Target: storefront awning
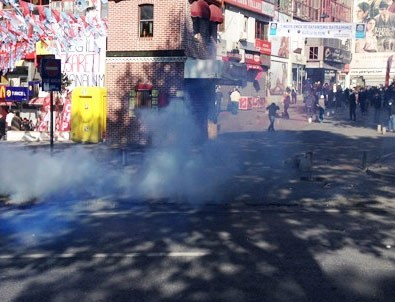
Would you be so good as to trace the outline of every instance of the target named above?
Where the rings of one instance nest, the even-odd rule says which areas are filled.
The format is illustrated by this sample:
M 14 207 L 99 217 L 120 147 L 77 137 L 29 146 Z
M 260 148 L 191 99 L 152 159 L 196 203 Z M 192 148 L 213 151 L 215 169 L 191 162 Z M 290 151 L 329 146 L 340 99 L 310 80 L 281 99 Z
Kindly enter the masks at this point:
M 11 102 L 7 102 L 3 100 L 0 100 L 0 106 L 11 106 L 15 103 Z
M 263 71 L 263 69 L 261 65 L 250 64 L 246 64 L 247 70 L 252 70 Z
M 191 17 L 196 17 L 206 19 L 210 19 L 210 8 L 208 4 L 203 0 L 199 0 L 194 2 L 191 4 Z
M 30 105 L 43 106 L 45 104 L 46 106 L 48 102 L 49 105 L 50 99 L 47 95 L 46 97 L 36 97 L 29 100 L 28 104 Z
M 224 19 L 221 8 L 213 4 L 211 4 L 210 6 L 209 4 L 210 12 L 210 21 L 217 23 L 223 23 Z

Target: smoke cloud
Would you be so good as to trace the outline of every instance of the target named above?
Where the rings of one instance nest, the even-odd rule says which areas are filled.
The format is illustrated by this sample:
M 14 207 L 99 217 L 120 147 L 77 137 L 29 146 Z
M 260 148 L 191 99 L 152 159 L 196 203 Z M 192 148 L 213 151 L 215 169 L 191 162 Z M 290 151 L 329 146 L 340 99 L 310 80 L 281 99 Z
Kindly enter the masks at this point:
M 96 146 L 74 145 L 57 150 L 51 154 L 48 146 L 34 147 L 12 146 L 8 144 L 0 144 L 0 156 L 2 160 L 2 167 L 0 171 L 0 195 L 9 196 L 9 203 L 18 204 L 33 201 L 44 202 L 49 200 L 63 202 L 70 200 L 81 200 L 94 197 L 118 198 L 142 201 L 155 198 L 169 198 L 197 204 L 208 201 L 223 201 L 222 191 L 226 182 L 238 168 L 238 163 L 230 153 L 231 147 L 218 140 L 196 144 L 197 139 L 201 133 L 201 129 L 194 123 L 195 119 L 183 103 L 172 102 L 167 108 L 158 112 L 148 111 L 139 112 L 140 118 L 151 135 L 152 146 L 148 147 L 138 159 L 128 158 L 128 162 L 134 161 L 136 168 L 123 167 L 120 153 L 101 154 Z

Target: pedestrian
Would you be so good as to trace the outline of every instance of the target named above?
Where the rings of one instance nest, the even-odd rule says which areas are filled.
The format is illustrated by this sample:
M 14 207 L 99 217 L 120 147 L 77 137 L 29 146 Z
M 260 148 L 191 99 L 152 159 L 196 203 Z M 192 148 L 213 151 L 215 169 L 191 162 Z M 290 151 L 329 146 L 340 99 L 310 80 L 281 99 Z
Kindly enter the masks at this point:
M 373 90 L 372 98 L 371 100 L 375 109 L 374 118 L 375 123 L 379 123 L 380 121 L 380 111 L 382 106 L 381 98 L 379 90 L 375 87 Z
M 357 90 L 355 88 L 350 95 L 348 99 L 349 103 L 349 118 L 350 120 L 355 122 L 356 120 L 356 109 L 359 95 Z
M 290 118 L 288 110 L 290 106 L 291 102 L 289 93 L 286 93 L 283 100 L 284 109 L 284 113 L 283 117 L 286 119 L 289 119 Z
M 312 119 L 313 111 L 313 106 L 315 102 L 315 98 L 314 94 L 312 90 L 310 90 L 307 95 L 305 99 L 305 108 L 306 114 L 308 119 Z
M 320 123 L 322 123 L 324 118 L 325 108 L 325 96 L 323 95 L 321 95 L 316 105 L 317 107 L 317 116 L 316 121 Z
M 7 113 L 6 118 L 6 124 L 7 130 L 11 130 L 12 121 L 15 115 L 13 111 L 11 110 Z
M 292 103 L 295 104 L 297 103 L 297 93 L 295 88 L 293 86 L 291 94 L 292 98 Z
M 4 119 L 2 114 L 0 112 L 0 140 L 4 138 L 2 137 L 5 137 L 6 131 L 6 123 L 5 119 Z
M 231 105 L 231 111 L 233 115 L 236 115 L 238 113 L 239 105 L 239 101 L 241 96 L 239 90 L 235 87 L 230 95 Z
M 395 104 L 393 99 L 391 98 L 388 102 L 388 108 L 389 118 L 388 127 L 388 131 L 393 132 L 395 131 Z
M 16 112 L 15 115 L 12 120 L 11 125 L 11 130 L 18 131 L 22 130 L 22 120 L 20 116 L 20 113 L 18 112 Z
M 268 110 L 269 121 L 270 123 L 268 129 L 268 131 L 275 131 L 274 128 L 274 123 L 277 115 L 277 111 L 280 110 L 279 106 L 277 106 L 274 102 L 265 109 Z

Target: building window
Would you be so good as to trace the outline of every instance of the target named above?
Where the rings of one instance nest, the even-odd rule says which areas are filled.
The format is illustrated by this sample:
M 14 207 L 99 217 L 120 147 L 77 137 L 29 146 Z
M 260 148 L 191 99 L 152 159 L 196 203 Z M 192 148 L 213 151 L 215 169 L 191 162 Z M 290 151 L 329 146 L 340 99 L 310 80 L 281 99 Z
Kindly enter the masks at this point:
M 153 5 L 148 4 L 144 4 L 139 6 L 139 33 L 140 37 L 152 37 L 153 35 Z
M 268 24 L 260 21 L 256 21 L 255 26 L 255 37 L 256 39 L 267 40 L 268 36 Z
M 152 97 L 150 89 L 149 91 L 144 90 L 142 91 L 137 91 L 136 104 L 136 108 L 151 108 L 152 106 Z
M 318 47 L 310 47 L 309 50 L 309 59 L 316 60 L 318 60 Z

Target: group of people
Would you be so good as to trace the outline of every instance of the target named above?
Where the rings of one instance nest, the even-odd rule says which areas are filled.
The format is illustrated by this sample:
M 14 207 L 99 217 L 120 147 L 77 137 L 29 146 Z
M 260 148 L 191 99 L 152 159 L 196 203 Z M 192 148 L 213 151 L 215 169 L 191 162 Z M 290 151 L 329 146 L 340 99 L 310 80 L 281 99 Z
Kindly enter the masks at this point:
M 385 88 L 384 85 L 367 87 L 357 86 L 353 88 L 347 88 L 343 90 L 340 85 L 331 86 L 327 84 L 321 86 L 319 82 L 306 88 L 304 99 L 306 113 L 308 117 L 316 116 L 316 121 L 322 122 L 324 117 L 324 113 L 327 108 L 337 108 L 348 107 L 350 121 L 357 121 L 357 108 L 362 116 L 367 114 L 370 107 L 374 110 L 374 122 L 378 124 L 385 124 L 388 120 L 388 128 L 391 132 L 395 130 L 395 82 Z
M 8 130 L 17 131 L 29 131 L 33 130 L 33 122 L 25 117 L 21 119 L 20 113 L 19 111 L 15 111 L 11 110 L 5 115 L 7 116 L 3 116 L 3 114 L 0 114 L 0 139 L 4 138 Z

